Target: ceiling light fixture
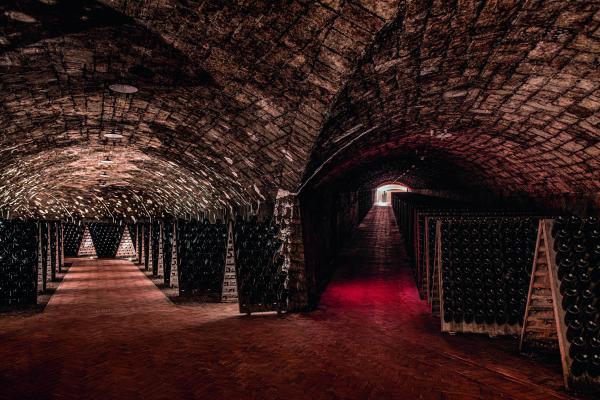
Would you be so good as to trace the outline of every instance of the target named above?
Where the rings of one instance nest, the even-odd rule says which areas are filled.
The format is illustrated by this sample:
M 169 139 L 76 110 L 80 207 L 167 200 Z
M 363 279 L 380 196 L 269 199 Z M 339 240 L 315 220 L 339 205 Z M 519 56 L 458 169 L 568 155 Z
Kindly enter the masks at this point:
M 134 86 L 126 84 L 111 84 L 110 86 L 109 84 L 109 89 L 113 92 L 123 94 L 134 94 L 134 93 L 138 92 L 138 88 Z
M 119 139 L 123 138 L 123 136 L 122 134 L 111 132 L 113 133 L 106 133 L 104 134 L 104 138 L 109 139 Z

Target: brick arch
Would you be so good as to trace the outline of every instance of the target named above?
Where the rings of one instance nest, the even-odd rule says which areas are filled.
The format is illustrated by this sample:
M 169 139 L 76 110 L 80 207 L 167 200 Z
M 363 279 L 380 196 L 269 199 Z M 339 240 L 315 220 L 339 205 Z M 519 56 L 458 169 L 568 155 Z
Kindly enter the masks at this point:
M 49 217 L 83 209 L 83 217 L 117 215 L 192 215 L 212 209 L 236 207 L 274 199 L 279 188 L 294 192 L 328 159 L 317 180 L 372 163 L 380 157 L 402 156 L 419 146 L 437 157 L 410 178 L 423 186 L 445 181 L 436 176 L 436 163 L 463 170 L 455 180 L 464 183 L 472 176 L 476 184 L 531 193 L 598 193 L 599 146 L 598 109 L 598 7 L 591 2 L 501 1 L 426 2 L 389 0 L 336 1 L 182 2 L 174 0 L 127 2 L 113 0 L 73 2 L 62 0 L 47 4 L 36 1 L 7 0 L 0 5 L 0 92 L 2 142 L 0 176 L 7 184 L 0 186 L 0 212 Z M 124 135 L 113 151 L 125 159 L 104 187 L 99 186 L 99 158 L 111 144 L 100 139 L 115 129 Z M 140 91 L 125 97 L 108 89 L 111 83 L 132 83 Z M 448 132 L 454 136 L 446 141 L 435 137 Z M 22 193 L 29 187 L 35 188 L 32 198 Z
M 595 34 L 600 22 L 600 9 L 590 2 L 407 2 L 395 22 L 384 30 L 332 107 L 314 147 L 305 176 L 306 180 L 324 161 L 328 164 L 322 175 L 371 163 L 390 154 L 403 154 L 419 148 L 452 160 L 452 164 L 475 178 L 478 183 L 499 192 L 536 194 L 600 193 L 600 129 L 598 125 L 600 105 L 600 77 L 598 73 L 600 41 Z M 347 150 L 336 153 L 347 144 Z M 422 176 L 431 173 L 424 169 Z
M 255 2 L 208 2 L 198 6 L 173 0 L 129 2 L 115 1 L 82 1 L 75 7 L 65 0 L 49 3 L 9 0 L 0 4 L 0 37 L 11 39 L 0 41 L 1 129 L 5 135 L 0 155 L 0 175 L 8 184 L 0 188 L 0 211 L 32 216 L 56 216 L 77 210 L 86 218 L 104 217 L 108 214 L 131 215 L 158 214 L 190 215 L 210 209 L 236 207 L 273 199 L 279 188 L 296 190 L 312 145 L 330 104 L 379 30 L 395 17 L 398 1 L 372 1 L 306 2 L 299 1 Z M 101 169 L 98 162 L 113 143 L 102 141 L 104 134 L 116 131 L 124 136 L 112 151 L 124 160 L 104 187 L 98 185 Z M 139 92 L 127 96 L 109 90 L 112 83 L 132 84 Z M 32 17 L 35 22 L 27 24 L 8 18 L 16 12 Z M 123 204 L 123 193 L 138 193 L 139 202 L 130 195 L 129 204 Z M 33 197 L 22 197 L 21 189 L 34 186 Z

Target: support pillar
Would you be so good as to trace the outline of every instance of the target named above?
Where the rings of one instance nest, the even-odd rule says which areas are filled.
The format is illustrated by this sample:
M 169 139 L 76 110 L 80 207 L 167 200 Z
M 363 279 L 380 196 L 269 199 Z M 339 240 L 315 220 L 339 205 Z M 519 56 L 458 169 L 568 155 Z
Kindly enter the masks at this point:
M 288 274 L 287 289 L 288 287 L 288 311 L 303 311 L 308 309 L 309 305 L 306 272 L 305 268 L 304 249 L 299 201 L 297 196 L 280 190 L 275 203 L 274 212 L 275 221 L 279 227 L 279 238 L 283 241 L 282 250 L 282 254 L 284 258 L 284 268 L 287 268 Z
M 42 241 L 43 241 L 42 228 L 42 223 L 38 221 L 38 248 L 37 252 L 38 254 L 37 273 L 37 290 L 39 294 L 45 291 L 45 280 L 43 264 Z
M 148 259 L 149 259 L 148 265 L 145 267 L 153 274 L 154 271 L 153 266 L 153 259 L 154 261 L 153 252 L 153 246 L 154 248 L 153 239 L 153 231 L 152 227 L 153 227 L 152 223 L 150 223 L 149 228 L 149 239 L 148 243 L 149 255 Z
M 52 247 L 51 242 L 52 244 L 51 224 L 49 221 L 47 224 L 47 242 L 46 255 L 47 263 L 46 270 L 46 284 L 53 280 L 54 271 L 53 270 L 53 260 Z
M 145 224 L 141 224 L 141 237 L 138 238 L 140 242 L 138 247 L 140 248 L 139 257 L 139 264 L 144 264 L 144 268 L 147 269 L 146 259 L 145 254 L 145 234 L 144 236 L 145 230 Z
M 139 241 L 139 224 L 136 223 L 135 226 L 135 242 L 134 244 L 136 256 L 136 264 L 138 264 L 138 266 L 141 262 L 140 247 L 141 247 Z
M 55 233 L 54 237 L 55 243 L 54 257 L 55 261 L 54 276 L 54 280 L 56 277 L 56 271 L 60 272 L 60 261 L 59 252 L 60 250 L 59 245 L 60 247 L 59 236 L 60 232 L 59 231 L 59 222 L 58 222 L 56 223 L 55 224 Z
M 158 268 L 157 275 L 159 276 L 163 276 L 164 278 L 164 261 L 163 252 L 164 230 L 164 226 L 162 220 L 159 224 L 159 233 L 158 254 Z
M 179 288 L 178 271 L 177 246 L 177 222 L 173 222 L 172 246 L 170 276 L 170 286 L 175 288 Z
M 62 272 L 62 269 L 64 265 L 64 228 L 62 222 L 58 222 L 59 230 L 59 240 L 60 238 L 59 245 L 59 272 Z

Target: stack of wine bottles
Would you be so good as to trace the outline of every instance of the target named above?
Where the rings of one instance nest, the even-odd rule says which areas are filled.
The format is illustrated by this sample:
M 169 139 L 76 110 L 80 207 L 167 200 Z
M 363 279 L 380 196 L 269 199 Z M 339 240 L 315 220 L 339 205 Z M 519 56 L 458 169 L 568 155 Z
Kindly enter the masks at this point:
M 418 221 L 417 230 L 421 236 L 425 236 L 421 244 L 420 240 L 417 249 L 419 256 L 417 265 L 420 276 L 424 277 L 423 289 L 429 297 L 433 294 L 434 272 L 435 245 L 436 235 L 435 236 L 436 222 L 439 220 L 443 221 L 448 219 L 457 218 L 465 218 L 496 219 L 506 217 L 531 217 L 537 213 L 530 211 L 510 211 L 490 210 L 482 211 L 472 207 L 467 210 L 463 209 L 446 210 L 438 211 L 421 211 L 417 212 L 416 220 Z M 431 303 L 431 297 L 427 298 Z M 424 286 L 428 283 L 429 287 Z
M 67 223 L 63 225 L 64 229 L 64 251 L 65 257 L 76 257 L 79 249 L 80 244 L 82 240 L 84 231 L 84 226 L 79 224 L 67 224 Z
M 152 266 L 150 264 L 150 259 L 151 255 L 150 250 L 150 245 L 151 237 L 150 233 L 151 225 L 146 223 L 147 224 L 143 224 L 144 230 L 140 233 L 140 237 L 144 244 L 144 251 L 142 255 L 142 262 L 146 271 L 151 270 Z
M 522 323 L 525 310 L 536 241 L 538 218 L 528 217 L 509 217 L 495 218 L 474 217 L 470 218 L 449 218 L 441 223 L 441 265 L 442 287 L 440 291 L 443 304 L 442 312 L 443 330 L 452 331 L 499 333 L 516 333 L 520 331 L 518 325 Z
M 170 277 L 172 256 L 173 242 L 174 238 L 173 231 L 173 223 L 166 221 L 163 224 L 163 241 L 162 245 L 163 261 L 163 271 L 164 281 L 165 285 L 170 286 Z
M 143 248 L 145 252 L 145 246 L 142 245 L 144 239 L 143 234 L 144 224 L 136 224 L 137 229 L 135 228 L 134 227 L 135 242 L 135 246 L 136 254 L 138 258 L 138 264 L 144 264 L 144 253 L 143 255 L 142 250 Z
M 201 296 L 210 301 L 220 301 L 225 267 L 227 231 L 226 225 L 222 223 L 210 224 L 208 220 L 201 222 L 179 222 L 177 236 L 177 247 L 180 276 L 179 286 L 181 295 L 196 295 Z
M 373 191 L 359 191 L 358 194 L 358 221 L 362 221 L 362 220 L 366 215 L 372 207 L 373 203 L 374 195 Z
M 56 274 L 58 267 L 58 258 L 57 247 L 58 243 L 57 238 L 57 226 L 56 222 L 49 222 L 50 232 L 50 250 L 51 258 L 50 256 L 51 279 L 54 281 L 56 278 Z
M 245 221 L 237 217 L 234 229 L 234 242 L 240 311 L 248 313 L 258 311 L 284 311 L 287 306 L 287 290 L 286 286 L 287 272 L 283 269 L 284 259 L 280 252 L 282 243 L 278 238 L 278 227 L 269 223 L 262 223 L 255 220 Z
M 559 290 L 562 296 L 562 306 L 565 311 L 566 338 L 569 346 L 568 352 L 571 359 L 570 373 L 575 377 L 582 378 L 588 377 L 597 382 L 600 377 L 600 225 L 596 217 L 589 217 L 584 219 L 574 216 L 557 218 L 554 223 L 552 231 L 556 256 L 557 275 L 560 282 Z
M 96 250 L 96 255 L 100 258 L 114 258 L 116 255 L 124 227 L 116 224 L 100 223 L 91 223 L 88 225 L 94 246 Z
M 64 250 L 63 235 L 64 231 L 63 230 L 63 226 L 61 222 L 57 222 L 57 232 L 58 244 L 57 242 L 58 250 L 58 271 L 62 273 L 62 268 L 64 263 L 63 256 Z
M 41 233 L 40 240 L 41 238 L 41 251 L 42 265 L 43 283 L 44 287 L 41 289 L 45 291 L 48 283 L 48 271 L 50 268 L 49 248 L 49 243 L 50 237 L 48 231 L 48 223 L 40 221 Z
M 153 275 L 158 275 L 159 252 L 160 240 L 160 225 L 157 221 L 151 224 L 151 239 L 150 237 L 151 242 L 152 262 L 149 267 Z
M 451 200 L 411 193 L 392 193 L 392 207 L 397 223 L 406 245 L 407 254 L 411 262 L 416 283 L 422 298 L 425 296 L 425 285 L 426 279 L 423 273 L 424 269 L 424 262 L 425 258 L 423 253 L 425 236 L 424 221 L 423 217 L 418 215 L 419 212 L 436 211 L 451 209 L 461 209 L 466 206 L 462 203 Z
M 137 245 L 138 237 L 136 233 L 136 224 L 128 224 L 128 231 L 132 241 L 133 246 L 137 249 Z
M 10 307 L 33 304 L 37 303 L 37 294 L 36 290 L 37 280 L 37 236 L 38 230 L 35 223 L 12 220 L 0 220 L 0 307 Z

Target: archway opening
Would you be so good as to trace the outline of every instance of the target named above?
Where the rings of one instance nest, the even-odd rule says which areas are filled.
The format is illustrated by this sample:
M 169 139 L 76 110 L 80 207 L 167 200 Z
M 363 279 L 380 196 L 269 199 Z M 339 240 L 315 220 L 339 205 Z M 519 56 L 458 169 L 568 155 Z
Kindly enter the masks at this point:
M 380 206 L 391 206 L 391 194 L 395 192 L 406 192 L 410 190 L 407 186 L 400 184 L 386 184 L 379 186 L 376 190 L 375 205 Z

